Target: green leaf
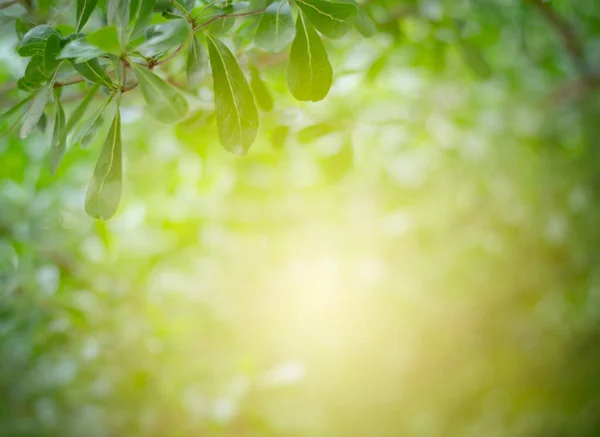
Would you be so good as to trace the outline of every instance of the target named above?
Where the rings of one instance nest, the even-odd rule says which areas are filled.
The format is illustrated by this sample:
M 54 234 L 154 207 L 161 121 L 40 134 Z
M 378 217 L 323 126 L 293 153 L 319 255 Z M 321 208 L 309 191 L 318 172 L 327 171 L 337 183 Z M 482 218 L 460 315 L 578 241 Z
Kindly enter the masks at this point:
M 373 21 L 362 8 L 359 8 L 358 14 L 356 18 L 355 25 L 356 28 L 363 36 L 368 38 L 376 34 L 377 30 L 375 23 Z
M 262 79 L 258 70 L 255 66 L 251 66 L 251 73 L 252 76 L 251 81 L 251 88 L 258 106 L 262 110 L 268 112 L 272 110 L 274 105 L 273 98 L 270 93 Z
M 185 98 L 181 95 L 177 89 L 170 85 L 143 66 L 132 63 L 131 66 L 137 79 L 144 98 L 147 104 L 148 111 L 158 120 L 164 123 L 174 123 L 182 119 L 188 113 L 188 104 Z
M 204 47 L 197 36 L 193 35 L 188 50 L 186 69 L 187 75 L 187 83 L 190 88 L 194 88 L 198 86 L 205 74 L 208 56 Z
M 289 133 L 289 127 L 284 125 L 280 125 L 275 128 L 271 133 L 269 138 L 273 148 L 276 150 L 282 150 L 284 146 Z
M 33 99 L 32 103 L 28 110 L 23 117 L 23 121 L 20 132 L 20 138 L 23 139 L 27 137 L 35 127 L 42 116 L 47 103 L 50 98 L 50 94 L 54 84 L 55 75 L 36 95 Z
M 52 35 L 60 36 L 60 34 L 53 28 L 47 25 L 40 25 L 35 27 L 26 33 L 18 46 L 17 50 L 20 56 L 24 57 L 28 57 L 36 55 L 44 55 L 48 38 Z
M 44 68 L 46 72 L 50 74 L 57 68 L 61 61 L 57 59 L 57 57 L 61 50 L 61 40 L 60 36 L 52 34 L 47 38 L 44 54 Z
M 489 79 L 492 75 L 492 70 L 483 53 L 477 48 L 464 41 L 461 41 L 460 46 L 462 56 L 465 63 L 480 79 Z
M 112 94 L 91 117 L 81 126 L 77 130 L 73 136 L 72 142 L 73 146 L 79 144 L 82 148 L 89 144 L 90 136 L 94 131 L 95 133 L 95 128 L 98 128 L 98 120 L 100 120 L 103 113 L 108 104 L 112 101 L 114 94 Z M 87 138 L 88 142 L 83 140 Z
M 85 25 L 95 8 L 98 0 L 77 0 L 76 11 L 76 30 L 79 31 Z
M 122 189 L 122 152 L 120 111 L 117 106 L 117 110 L 98 160 L 86 194 L 85 207 L 86 212 L 92 217 L 104 220 L 111 218 L 116 212 L 120 201 Z
M 120 45 L 119 38 L 116 26 L 108 26 L 100 29 L 87 35 L 86 39 L 90 43 L 108 53 L 119 55 L 121 50 Z
M 54 127 L 51 144 L 50 153 L 50 169 L 52 174 L 54 175 L 64 155 L 66 148 L 65 121 L 65 113 L 60 100 L 59 88 L 55 89 L 56 111 Z
M 255 140 L 258 127 L 258 113 L 252 93 L 244 75 L 231 51 L 220 41 L 208 34 L 207 39 L 214 86 L 215 107 L 220 140 L 223 146 L 228 150 L 239 155 L 244 155 Z
M 20 41 L 30 29 L 31 27 L 29 24 L 19 17 L 17 17 L 15 21 L 15 32 Z
M 86 62 L 78 63 L 73 63 L 74 68 L 86 79 L 94 83 L 100 83 L 110 88 L 114 87 L 112 82 L 104 70 L 100 65 L 97 59 L 92 59 Z
M 120 42 L 120 52 L 124 52 L 128 42 L 129 34 L 129 21 L 130 5 L 128 0 L 107 0 L 107 21 L 109 26 L 115 26 L 117 31 L 118 38 Z
M 18 87 L 26 91 L 33 91 L 40 88 L 50 79 L 51 75 L 50 73 L 46 72 L 45 65 L 45 58 L 41 55 L 35 55 L 30 59 L 25 71 L 24 76 L 17 81 Z
M 130 0 L 130 7 L 129 18 L 130 22 L 131 34 L 133 36 L 137 35 L 141 28 L 148 24 L 150 18 L 156 4 L 156 0 Z
M 301 101 L 321 101 L 327 94 L 332 85 L 333 72 L 324 46 L 314 27 L 306 19 L 303 13 L 299 13 L 296 23 L 297 29 L 295 38 L 291 48 L 287 76 L 288 87 L 295 98 Z
M 174 20 L 151 26 L 146 30 L 146 41 L 136 49 L 145 56 L 150 57 L 167 51 L 184 43 L 189 33 L 189 28 L 188 23 L 182 20 Z
M 29 95 L 22 100 L 17 104 L 5 112 L 1 114 L 0 115 L 0 122 L 2 122 L 9 119 L 12 115 L 16 114 L 27 102 L 33 98 L 33 95 Z
M 76 108 L 71 115 L 66 125 L 65 130 L 65 136 L 69 134 L 72 130 L 79 122 L 82 118 L 93 99 L 95 94 L 99 88 L 100 84 L 95 84 L 87 95 Z
M 359 9 L 354 0 L 295 0 L 296 5 L 306 16 L 311 22 L 317 30 L 326 36 L 333 39 L 339 38 L 346 34 L 353 24 L 358 13 Z
M 287 0 L 278 0 L 267 7 L 260 20 L 255 37 L 255 43 L 258 48 L 270 52 L 279 52 L 289 45 L 293 40 L 296 32 L 290 7 Z
M 299 142 L 304 144 L 309 143 L 325 135 L 333 132 L 336 130 L 333 126 L 323 123 L 313 125 L 309 126 L 303 129 L 298 132 L 297 137 Z
M 72 59 L 76 63 L 83 63 L 102 55 L 106 53 L 106 51 L 94 45 L 83 39 L 79 38 L 71 41 L 63 48 L 57 58 L 58 59 Z

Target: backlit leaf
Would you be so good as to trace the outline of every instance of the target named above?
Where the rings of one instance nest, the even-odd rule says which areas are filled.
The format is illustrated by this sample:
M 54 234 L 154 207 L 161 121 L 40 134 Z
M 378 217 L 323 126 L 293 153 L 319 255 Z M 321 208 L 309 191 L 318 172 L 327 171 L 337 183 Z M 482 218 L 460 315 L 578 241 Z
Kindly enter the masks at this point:
M 86 40 L 93 45 L 99 48 L 108 53 L 116 54 L 120 54 L 120 44 L 116 26 L 107 26 L 100 29 L 87 35 Z
M 204 47 L 200 42 L 197 36 L 193 35 L 191 39 L 189 49 L 188 47 L 188 52 L 186 68 L 187 76 L 187 82 L 189 87 L 194 88 L 198 86 L 203 77 L 204 77 L 207 65 L 208 57 L 207 53 Z
M 116 212 L 120 201 L 122 189 L 122 152 L 120 111 L 118 107 L 117 110 L 98 160 L 86 194 L 85 207 L 86 212 L 92 217 L 104 220 L 111 218 Z
M 231 51 L 222 42 L 208 34 L 207 38 L 214 85 L 215 108 L 220 140 L 222 144 L 227 150 L 240 155 L 245 154 L 256 138 L 258 126 L 258 113 L 252 93 L 244 75 Z
M 258 106 L 262 110 L 268 112 L 272 110 L 274 105 L 273 98 L 262 79 L 258 70 L 255 66 L 252 66 L 251 71 L 251 88 Z
M 318 31 L 330 38 L 339 38 L 346 34 L 353 25 L 359 9 L 354 0 L 294 0 L 298 7 L 310 21 Z
M 268 6 L 262 15 L 256 32 L 255 41 L 256 46 L 261 49 L 270 52 L 278 52 L 282 50 L 290 44 L 294 38 L 296 29 L 295 28 L 291 11 L 289 4 L 286 0 L 278 0 Z
M 299 13 L 296 24 L 296 36 L 291 48 L 287 76 L 288 87 L 295 98 L 301 101 L 318 101 L 323 99 L 331 88 L 333 73 L 325 48 L 319 36 L 314 28 L 306 18 L 303 13 Z

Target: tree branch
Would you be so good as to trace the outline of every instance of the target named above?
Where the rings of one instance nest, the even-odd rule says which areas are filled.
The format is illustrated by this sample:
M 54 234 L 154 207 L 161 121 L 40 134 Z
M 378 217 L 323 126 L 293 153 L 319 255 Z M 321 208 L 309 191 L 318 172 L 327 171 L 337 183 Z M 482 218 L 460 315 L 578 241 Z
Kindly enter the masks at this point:
M 10 1 L 3 3 L 0 4 L 0 10 L 6 9 L 7 8 L 20 2 L 18 1 L 20 0 L 10 0 Z
M 560 38 L 565 49 L 579 70 L 584 74 L 588 72 L 588 67 L 583 46 L 575 30 L 569 22 L 555 11 L 549 3 L 542 0 L 526 0 L 536 8 L 552 28 L 553 28 Z

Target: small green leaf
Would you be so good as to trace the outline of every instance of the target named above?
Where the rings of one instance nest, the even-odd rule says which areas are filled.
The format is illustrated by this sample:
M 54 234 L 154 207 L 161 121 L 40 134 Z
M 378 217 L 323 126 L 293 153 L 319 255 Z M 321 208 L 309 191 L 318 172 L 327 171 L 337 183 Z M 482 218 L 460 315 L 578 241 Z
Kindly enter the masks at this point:
M 147 104 L 148 111 L 158 120 L 164 123 L 174 123 L 182 119 L 188 113 L 188 104 L 185 98 L 180 94 L 178 90 L 164 81 L 145 67 L 138 64 L 130 63 L 137 79 L 144 98 Z
M 275 128 L 271 133 L 269 138 L 273 148 L 276 150 L 282 150 L 285 144 L 285 142 L 289 134 L 289 127 L 284 125 L 280 125 Z
M 42 116 L 47 103 L 50 98 L 50 94 L 54 84 L 54 77 L 40 90 L 38 92 L 34 98 L 31 105 L 23 118 L 23 123 L 20 132 L 20 138 L 23 139 L 27 137 L 35 127 Z
M 54 127 L 51 144 L 50 153 L 50 169 L 52 174 L 54 175 L 64 155 L 66 149 L 65 120 L 65 113 L 60 100 L 59 88 L 55 89 L 56 112 Z
M 120 45 L 119 38 L 116 26 L 108 26 L 100 29 L 87 35 L 86 39 L 90 43 L 108 53 L 119 55 L 121 50 Z
M 35 55 L 30 59 L 25 71 L 24 76 L 18 80 L 17 84 L 19 88 L 28 91 L 33 91 L 42 87 L 51 77 L 51 73 L 46 72 L 45 65 L 45 57 L 41 55 Z
M 321 101 L 327 94 L 332 85 L 333 72 L 323 43 L 313 26 L 306 19 L 300 11 L 296 23 L 297 29 L 295 38 L 291 48 L 287 76 L 288 87 L 295 98 L 301 101 Z
M 358 14 L 356 18 L 355 25 L 356 28 L 363 36 L 368 38 L 376 34 L 377 30 L 375 23 L 373 21 L 362 8 L 359 8 Z
M 95 132 L 95 128 L 98 128 L 98 120 L 100 120 L 103 113 L 108 104 L 112 101 L 114 94 L 112 94 L 90 118 L 78 128 L 74 135 L 73 134 L 72 144 L 75 145 L 79 144 L 81 147 L 85 147 L 93 136 L 90 139 L 90 135 Z M 87 137 L 88 141 L 84 141 Z
M 204 47 L 197 36 L 193 35 L 188 50 L 186 70 L 187 74 L 187 83 L 190 88 L 194 88 L 198 86 L 205 74 L 208 56 Z
M 86 40 L 79 38 L 71 41 L 63 48 L 57 58 L 58 59 L 72 59 L 76 63 L 83 63 L 102 55 L 106 53 L 103 49 L 91 44 Z
M 465 63 L 480 79 L 489 79 L 492 75 L 492 70 L 483 53 L 477 48 L 464 41 L 461 41 L 460 46 L 462 56 Z
M 85 25 L 95 8 L 98 0 L 77 0 L 76 11 L 76 30 L 79 31 Z
M 20 56 L 24 57 L 28 57 L 36 55 L 44 55 L 48 38 L 52 35 L 60 36 L 56 30 L 47 25 L 40 25 L 35 27 L 26 33 L 20 43 L 17 49 Z
M 95 84 L 87 95 L 76 108 L 71 115 L 66 125 L 65 130 L 65 136 L 69 134 L 72 130 L 79 122 L 84 115 L 100 85 L 101 84 Z
M 0 122 L 2 122 L 9 119 L 12 115 L 16 114 L 27 102 L 33 98 L 33 95 L 29 95 L 22 100 L 17 104 L 5 112 L 1 114 L 0 115 Z
M 314 26 L 317 30 L 326 36 L 333 39 L 339 38 L 346 34 L 353 25 L 359 10 L 358 6 L 354 0 L 295 0 L 296 5 Z
M 113 88 L 113 83 L 104 70 L 100 65 L 97 59 L 92 59 L 86 62 L 78 63 L 73 63 L 73 66 L 78 72 L 81 75 L 86 79 L 94 83 L 100 83 L 110 88 Z
M 228 150 L 239 155 L 245 154 L 256 138 L 258 126 L 258 113 L 253 96 L 247 81 L 235 58 L 229 49 L 222 42 L 208 34 L 207 38 L 214 85 L 215 108 L 220 140 L 223 146 Z
M 278 0 L 267 7 L 260 20 L 255 37 L 255 43 L 258 48 L 270 52 L 279 52 L 289 45 L 293 41 L 296 30 L 294 24 L 290 6 L 286 0 Z
M 146 41 L 137 48 L 140 53 L 148 57 L 163 53 L 184 43 L 189 33 L 189 28 L 188 23 L 182 20 L 173 20 L 167 22 L 150 26 L 146 31 Z
M 258 70 L 255 66 L 251 66 L 251 73 L 252 76 L 251 81 L 251 88 L 258 106 L 262 111 L 268 112 L 272 110 L 274 105 L 273 98 L 270 93 L 262 79 Z
M 92 217 L 104 220 L 111 218 L 116 212 L 120 201 L 122 189 L 122 154 L 121 131 L 120 111 L 117 106 L 117 110 L 98 160 L 86 194 L 85 207 L 86 212 Z

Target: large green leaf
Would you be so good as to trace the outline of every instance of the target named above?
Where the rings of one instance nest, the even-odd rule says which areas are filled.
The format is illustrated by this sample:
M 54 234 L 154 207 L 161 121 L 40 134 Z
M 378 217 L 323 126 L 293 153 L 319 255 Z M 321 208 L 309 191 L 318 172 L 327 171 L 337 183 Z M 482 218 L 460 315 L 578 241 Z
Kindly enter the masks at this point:
M 256 138 L 258 126 L 258 113 L 253 96 L 247 81 L 235 58 L 231 52 L 222 42 L 208 34 L 207 39 L 214 84 L 214 90 L 215 108 L 220 140 L 222 144 L 227 150 L 240 155 L 245 154 Z
M 365 37 L 370 37 L 374 35 L 377 31 L 376 25 L 373 21 L 361 7 L 356 18 L 355 25 L 356 29 Z
M 70 41 L 64 46 L 57 58 L 60 59 L 72 59 L 76 63 L 83 63 L 102 55 L 106 53 L 106 51 L 96 46 L 81 38 Z
M 52 174 L 54 175 L 64 155 L 66 148 L 65 116 L 65 112 L 61 103 L 59 90 L 58 87 L 55 91 L 56 111 L 54 127 L 51 143 L 50 154 L 50 169 Z
M 85 25 L 95 8 L 98 0 L 77 0 L 76 11 L 76 30 L 79 31 Z
M 299 13 L 296 24 L 297 28 L 295 38 L 291 48 L 287 76 L 288 87 L 295 98 L 302 101 L 318 101 L 323 99 L 331 88 L 333 73 L 325 48 L 315 29 L 305 17 L 303 13 Z
M 306 16 L 318 31 L 330 38 L 339 38 L 347 33 L 349 29 L 353 26 L 359 10 L 358 6 L 354 0 L 295 0 L 296 5 Z
M 189 24 L 183 20 L 173 20 L 167 22 L 150 26 L 146 31 L 146 41 L 137 48 L 140 53 L 148 57 L 162 53 L 174 48 L 184 43 L 189 33 Z
M 256 46 L 263 50 L 271 52 L 279 52 L 289 45 L 293 41 L 295 34 L 295 28 L 291 11 L 289 4 L 286 0 L 278 0 L 268 6 L 262 15 L 256 32 L 255 41 Z
M 104 220 L 111 218 L 116 212 L 120 201 L 122 189 L 122 152 L 120 111 L 118 107 L 115 116 L 98 160 L 86 194 L 85 207 L 86 212 L 92 217 Z
M 193 88 L 197 87 L 205 74 L 208 56 L 204 47 L 200 42 L 198 36 L 192 35 L 188 52 L 186 68 L 187 76 L 187 82 L 189 87 Z
M 174 123 L 182 119 L 188 113 L 188 104 L 186 100 L 177 89 L 167 83 L 144 66 L 132 63 L 131 65 L 137 79 L 144 98 L 147 104 L 148 111 L 158 120 L 164 123 Z
M 120 54 L 120 47 L 119 36 L 117 32 L 117 28 L 114 26 L 109 26 L 98 29 L 97 31 L 88 34 L 86 38 L 88 42 L 97 47 L 108 53 L 116 54 Z
M 38 55 L 44 55 L 48 38 L 52 35 L 60 37 L 60 34 L 53 28 L 47 25 L 40 25 L 35 27 L 26 33 L 18 46 L 17 50 L 20 56 L 27 57 Z

